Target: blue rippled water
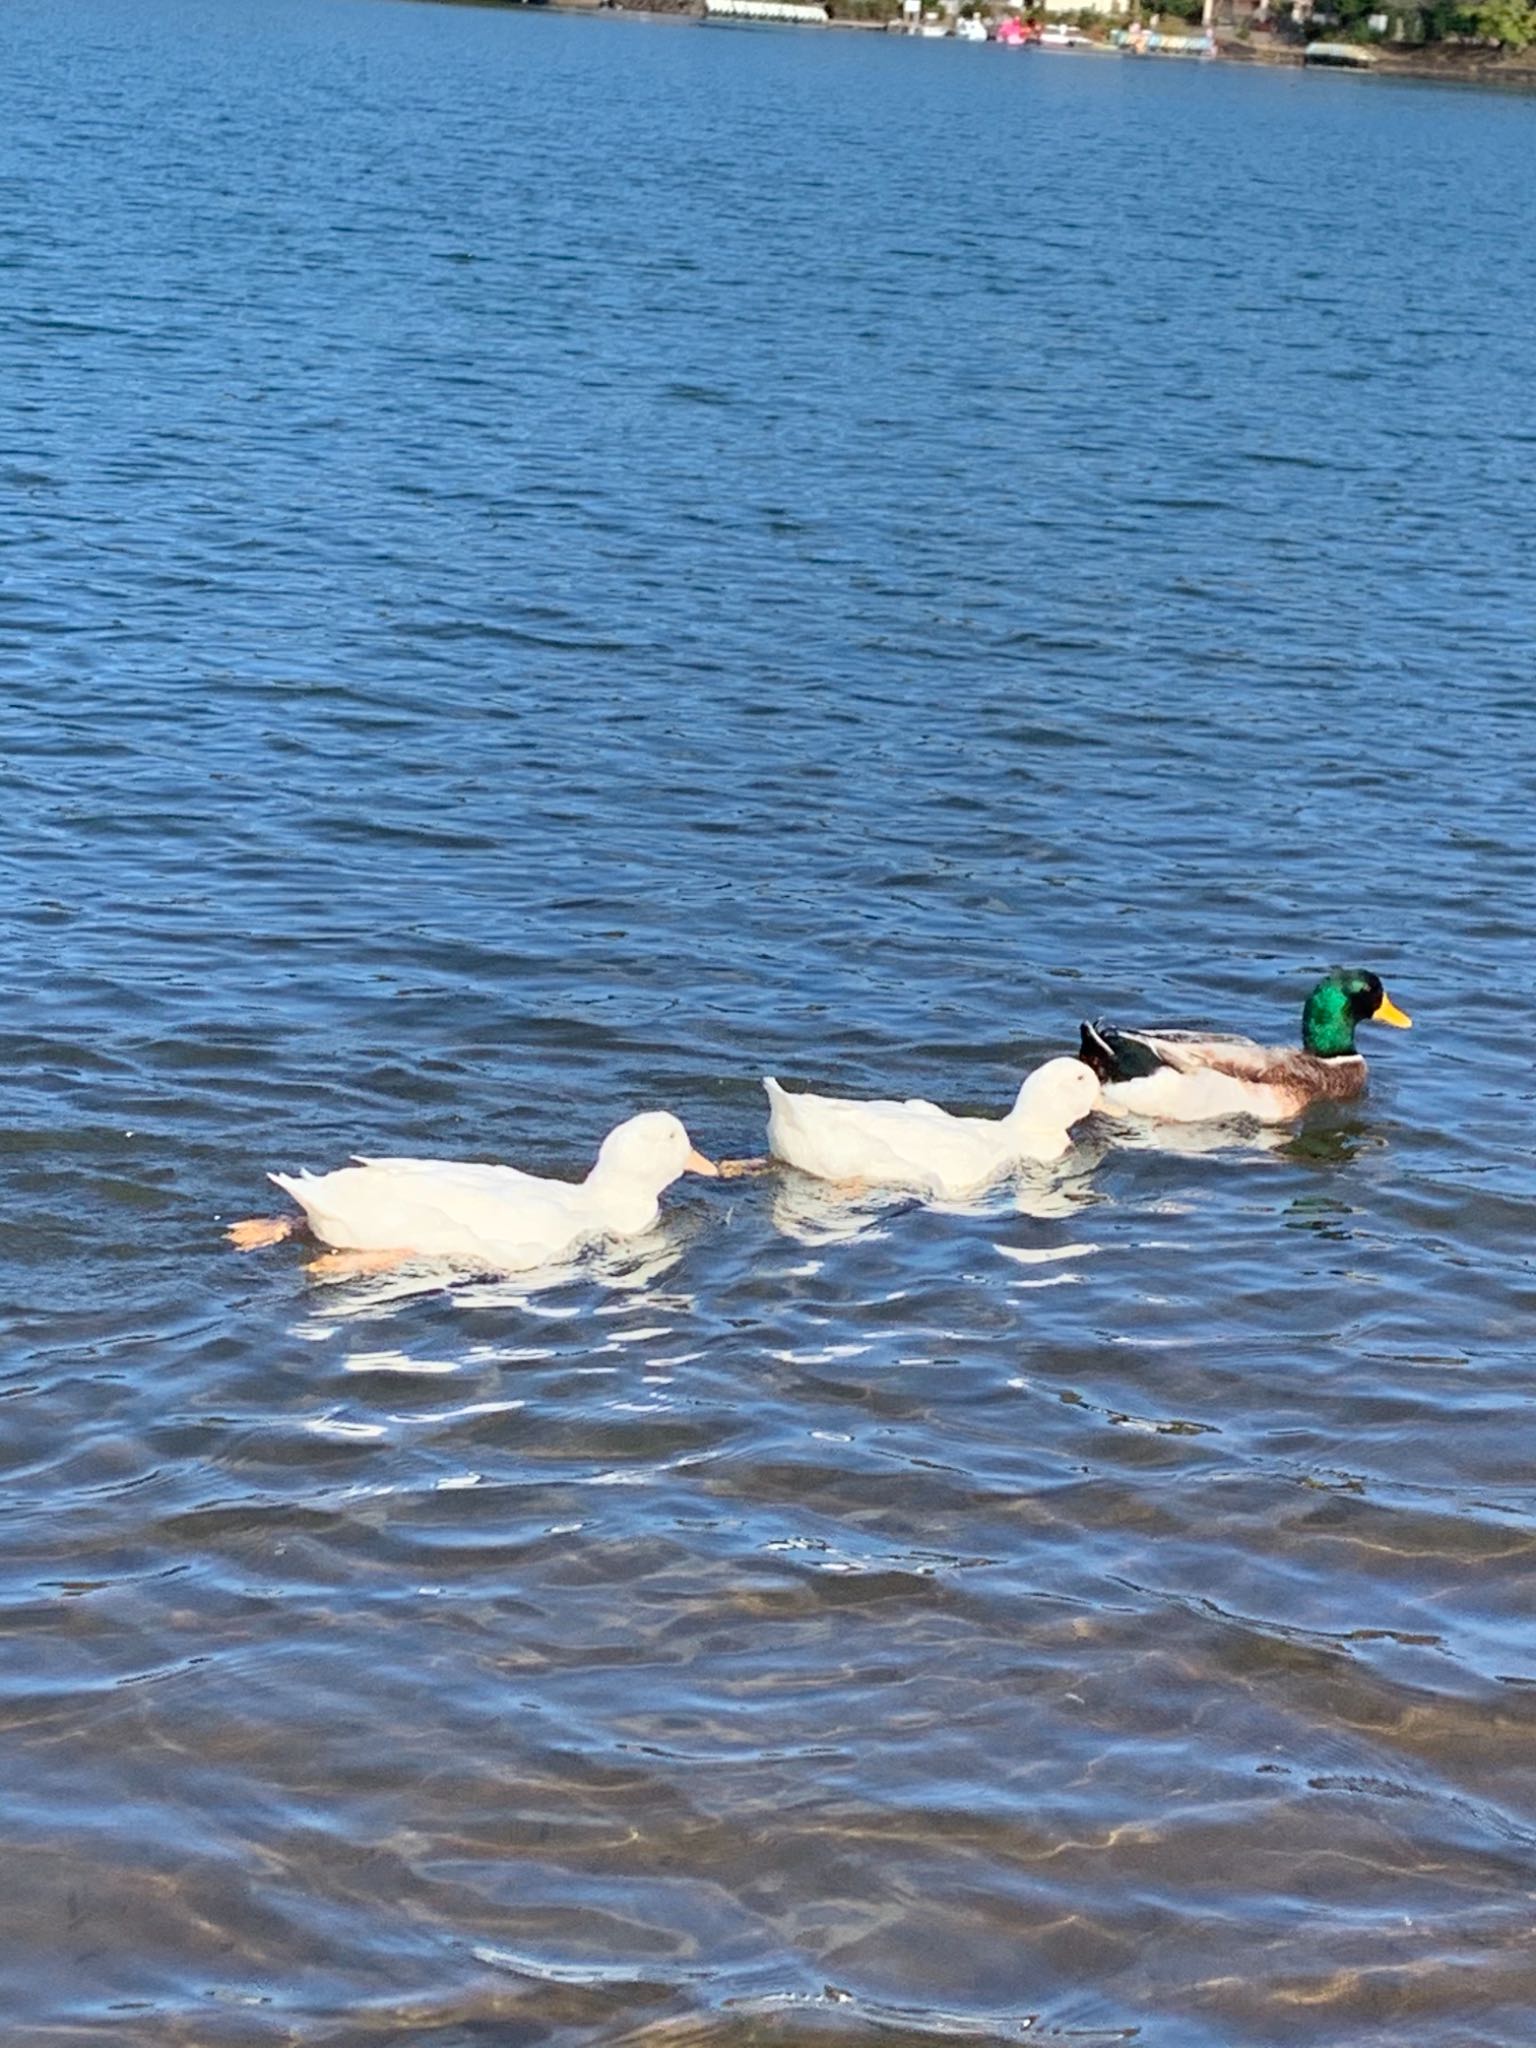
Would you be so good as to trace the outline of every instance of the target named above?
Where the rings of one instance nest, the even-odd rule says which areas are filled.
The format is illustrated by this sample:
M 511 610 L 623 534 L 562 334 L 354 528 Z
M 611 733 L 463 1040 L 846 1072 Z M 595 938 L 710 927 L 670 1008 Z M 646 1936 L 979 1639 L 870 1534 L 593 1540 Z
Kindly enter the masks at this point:
M 0 2002 L 10 2043 L 783 2048 L 821 2039 L 1136 2041 L 1152 2048 L 1508 2048 L 1534 2038 L 1531 1501 L 1534 454 L 1532 103 L 1346 79 L 357 0 L 8 0 L 0 157 L 0 764 L 4 793 L 0 1560 Z M 408 1274 L 320 1287 L 289 1248 L 240 1259 L 220 1227 L 264 1203 L 263 1172 L 367 1150 L 500 1158 L 571 1174 L 632 1107 L 670 1105 L 712 1152 L 761 1146 L 760 1076 L 996 1108 L 1087 1012 L 1289 1034 L 1314 973 L 1337 958 L 1377 968 L 1418 1027 L 1373 1037 L 1370 1097 L 1292 1130 L 1145 1136 L 1092 1126 L 1064 1166 L 969 1207 L 847 1204 L 791 1177 L 676 1189 L 656 1237 L 542 1287 Z

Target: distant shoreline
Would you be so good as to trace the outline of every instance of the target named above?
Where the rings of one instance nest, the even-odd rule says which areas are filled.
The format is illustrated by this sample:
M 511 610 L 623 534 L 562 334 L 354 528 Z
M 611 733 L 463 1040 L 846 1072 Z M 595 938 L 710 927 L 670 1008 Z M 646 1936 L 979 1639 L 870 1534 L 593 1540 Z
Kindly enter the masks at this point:
M 1427 46 L 1368 45 L 1374 62 L 1349 74 L 1358 77 L 1411 78 L 1449 84 L 1491 87 L 1506 90 L 1536 90 L 1536 49 L 1517 52 L 1502 52 L 1465 45 L 1440 44 Z M 1308 69 L 1334 68 L 1306 64 L 1304 49 L 1298 46 L 1233 41 L 1220 44 L 1220 59 L 1241 64 Z
M 1396 47 L 1380 44 L 1365 46 L 1372 62 L 1348 68 L 1350 76 L 1417 80 L 1508 91 L 1536 91 L 1536 47 L 1518 53 L 1458 44 Z M 609 0 L 425 0 L 425 4 L 488 7 L 502 11 L 633 18 L 737 28 L 757 25 L 723 18 L 710 23 L 700 0 L 674 0 L 674 4 L 609 4 Z M 1337 70 L 1342 67 L 1307 64 L 1303 46 L 1265 39 L 1242 41 L 1217 26 L 1218 61 L 1246 66 Z M 837 16 L 835 0 L 829 0 L 834 12 L 824 28 L 901 36 L 902 30 L 887 21 Z M 1084 53 L 1052 53 L 1049 62 L 1059 54 L 1123 54 L 1106 46 Z M 814 34 L 821 25 L 807 25 L 803 32 Z

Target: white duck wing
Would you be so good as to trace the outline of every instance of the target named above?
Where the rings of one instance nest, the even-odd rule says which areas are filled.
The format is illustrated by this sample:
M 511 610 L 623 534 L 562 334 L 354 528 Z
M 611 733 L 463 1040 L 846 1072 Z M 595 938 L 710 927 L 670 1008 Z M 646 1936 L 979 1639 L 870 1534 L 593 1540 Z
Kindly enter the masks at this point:
M 357 1156 L 354 1161 L 357 1166 L 404 1175 L 413 1175 L 444 1188 L 452 1185 L 493 1198 L 501 1196 L 516 1200 L 530 1190 L 575 1193 L 572 1183 L 542 1178 L 502 1164 L 437 1160 L 424 1158 Z
M 513 1170 L 471 1166 L 467 1163 L 412 1160 L 365 1162 L 324 1175 L 270 1176 L 299 1203 L 317 1237 L 331 1247 L 357 1250 L 408 1250 L 420 1256 L 476 1260 L 507 1266 L 533 1265 L 565 1248 L 585 1233 L 580 1190 L 565 1183 L 541 1181 Z
M 950 1193 L 995 1176 L 1004 1162 L 998 1128 L 981 1120 L 959 1119 L 926 1101 L 857 1101 L 806 1094 L 789 1095 L 770 1081 L 770 1150 L 791 1164 L 826 1179 L 916 1187 Z
M 904 1164 L 877 1128 L 877 1118 L 869 1114 L 880 1106 L 806 1093 L 788 1094 L 771 1078 L 764 1083 L 770 1098 L 769 1139 L 771 1153 L 801 1170 L 830 1180 L 888 1179 Z
M 968 1184 L 1000 1168 L 1007 1153 L 1000 1123 L 990 1119 L 959 1117 L 926 1100 L 914 1099 L 902 1102 L 879 1102 L 851 1105 L 856 1110 L 873 1112 L 869 1128 L 895 1153 L 901 1154 L 918 1166 L 950 1182 Z

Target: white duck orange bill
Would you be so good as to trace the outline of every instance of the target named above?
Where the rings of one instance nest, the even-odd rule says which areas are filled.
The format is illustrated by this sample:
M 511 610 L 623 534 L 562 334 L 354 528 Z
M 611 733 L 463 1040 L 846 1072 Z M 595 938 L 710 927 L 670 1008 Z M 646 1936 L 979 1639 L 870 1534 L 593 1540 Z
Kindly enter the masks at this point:
M 696 1149 L 690 1149 L 684 1162 L 686 1170 L 712 1177 L 720 1177 L 720 1167 Z
M 1383 992 L 1380 1004 L 1372 1014 L 1372 1020 L 1401 1028 L 1411 1028 L 1412 1020 Z

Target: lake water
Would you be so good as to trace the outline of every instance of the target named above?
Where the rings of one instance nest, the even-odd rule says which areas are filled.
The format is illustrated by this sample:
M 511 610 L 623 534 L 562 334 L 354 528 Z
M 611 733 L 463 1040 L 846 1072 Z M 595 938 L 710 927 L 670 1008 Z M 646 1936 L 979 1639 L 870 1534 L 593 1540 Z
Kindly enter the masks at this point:
M 110 2038 L 117 2048 L 685 2048 L 961 2038 L 1204 2048 L 1507 2048 L 1536 2039 L 1532 1013 L 1536 103 L 1352 79 L 353 0 L 9 0 L 0 145 L 0 648 L 4 779 L 0 2006 L 12 2048 Z M 1376 968 L 1417 1028 L 1370 1034 L 1371 1095 L 1294 1129 L 1142 1138 L 1094 1124 L 1064 1166 L 969 1206 L 848 1205 L 789 1178 L 677 1186 L 657 1237 L 543 1287 L 417 1274 L 318 1286 L 295 1248 L 232 1254 L 222 1222 L 273 1204 L 263 1172 L 373 1150 L 500 1158 L 571 1175 L 624 1113 L 670 1105 L 709 1152 L 761 1149 L 760 1076 L 993 1109 L 1091 1013 L 1293 1035 L 1310 980 L 1335 959 Z

